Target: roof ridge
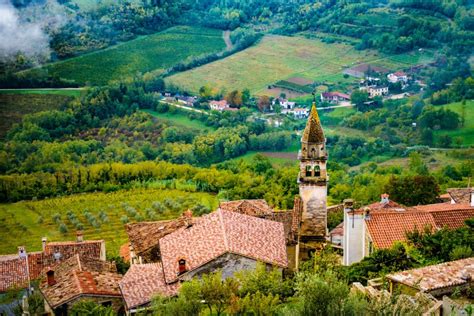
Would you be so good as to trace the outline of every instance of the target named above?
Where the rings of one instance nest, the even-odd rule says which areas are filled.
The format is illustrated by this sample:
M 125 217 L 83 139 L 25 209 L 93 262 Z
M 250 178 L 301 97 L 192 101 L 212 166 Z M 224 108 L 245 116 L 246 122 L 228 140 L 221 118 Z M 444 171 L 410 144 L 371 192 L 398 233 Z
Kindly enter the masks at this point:
M 230 250 L 227 238 L 226 230 L 225 228 L 223 214 L 222 215 L 223 210 L 220 209 L 218 212 L 220 221 L 220 227 L 221 225 L 224 240 L 224 244 L 225 248 L 226 251 L 230 251 Z

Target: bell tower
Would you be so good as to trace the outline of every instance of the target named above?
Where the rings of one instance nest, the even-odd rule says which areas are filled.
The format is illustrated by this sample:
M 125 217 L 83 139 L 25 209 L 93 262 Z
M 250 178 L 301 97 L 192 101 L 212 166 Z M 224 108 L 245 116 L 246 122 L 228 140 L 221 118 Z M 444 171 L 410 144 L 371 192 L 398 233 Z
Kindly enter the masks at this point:
M 299 236 L 301 250 L 305 249 L 309 250 L 319 248 L 324 241 L 327 234 L 327 184 L 328 180 L 327 171 L 327 162 L 326 141 L 314 99 L 309 117 L 301 139 L 301 149 L 298 154 L 298 158 L 300 161 L 300 169 L 298 179 L 299 189 L 299 193 L 303 206 Z

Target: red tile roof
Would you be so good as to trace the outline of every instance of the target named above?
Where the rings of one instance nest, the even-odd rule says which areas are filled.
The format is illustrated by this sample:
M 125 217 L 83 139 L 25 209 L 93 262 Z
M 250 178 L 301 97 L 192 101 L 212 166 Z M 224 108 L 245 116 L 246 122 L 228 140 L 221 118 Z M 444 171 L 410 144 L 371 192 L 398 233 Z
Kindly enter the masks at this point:
M 165 281 L 161 262 L 156 263 L 140 264 L 132 264 L 130 268 L 120 282 L 119 285 L 128 310 L 149 304 L 154 295 L 159 294 L 163 296 L 175 296 L 178 292 L 180 282 L 176 282 L 171 284 L 166 284 Z
M 465 221 L 469 219 L 474 218 L 474 208 L 469 209 L 449 210 L 432 211 L 431 213 L 438 228 L 442 228 L 455 229 L 461 227 L 465 225 Z
M 179 229 L 159 240 L 166 283 L 171 283 L 177 280 L 178 264 L 178 259 L 185 259 L 188 272 L 195 269 L 226 253 L 233 253 L 283 267 L 287 267 L 287 259 L 285 237 L 283 224 L 237 213 L 223 210 L 219 210 L 200 218 L 190 227 Z
M 117 273 L 115 265 L 104 261 L 90 258 L 80 257 L 78 254 L 62 262 L 52 269 L 54 272 L 54 278 L 56 282 L 54 285 L 48 285 L 46 276 L 44 274 L 40 283 L 40 290 L 51 308 L 55 308 L 81 296 L 94 296 L 121 297 L 118 283 L 122 277 Z
M 415 209 L 421 211 L 433 212 L 438 211 L 446 211 L 461 210 L 465 210 L 474 209 L 474 207 L 472 207 L 468 204 L 451 204 L 450 202 L 447 202 L 443 203 L 438 203 L 434 204 L 420 205 L 414 206 Z
M 334 229 L 332 229 L 329 233 L 330 236 L 343 236 L 344 232 L 344 222 L 339 223 Z
M 219 208 L 223 210 L 236 212 L 242 214 L 258 217 L 262 217 L 266 215 L 271 215 L 273 211 L 266 201 L 262 199 L 256 199 L 254 200 L 240 200 L 225 202 L 220 202 Z
M 447 189 L 447 191 L 451 197 L 456 203 L 465 204 L 469 204 L 471 201 L 471 192 L 474 190 L 471 188 L 450 188 L 452 189 Z
M 370 219 L 365 220 L 367 229 L 376 248 L 389 248 L 397 241 L 406 241 L 406 233 L 413 231 L 416 229 L 423 231 L 427 227 L 433 230 L 436 228 L 436 224 L 430 213 L 419 211 L 379 211 L 370 213 Z
M 395 282 L 404 284 L 422 291 L 427 292 L 447 287 L 459 286 L 467 283 L 474 278 L 474 257 L 454 261 L 405 271 L 387 275 L 387 278 Z

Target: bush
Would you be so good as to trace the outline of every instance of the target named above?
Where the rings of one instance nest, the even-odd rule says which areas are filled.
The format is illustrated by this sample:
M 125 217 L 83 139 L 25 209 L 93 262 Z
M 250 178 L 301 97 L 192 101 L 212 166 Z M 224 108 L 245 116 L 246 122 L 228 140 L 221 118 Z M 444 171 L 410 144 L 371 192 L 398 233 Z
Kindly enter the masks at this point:
M 120 221 L 123 223 L 121 224 L 126 224 L 130 221 L 129 220 L 128 216 L 124 215 L 120 218 Z
M 66 225 L 63 223 L 62 222 L 59 226 L 59 232 L 64 235 L 65 234 L 69 233 L 68 232 L 68 229 Z

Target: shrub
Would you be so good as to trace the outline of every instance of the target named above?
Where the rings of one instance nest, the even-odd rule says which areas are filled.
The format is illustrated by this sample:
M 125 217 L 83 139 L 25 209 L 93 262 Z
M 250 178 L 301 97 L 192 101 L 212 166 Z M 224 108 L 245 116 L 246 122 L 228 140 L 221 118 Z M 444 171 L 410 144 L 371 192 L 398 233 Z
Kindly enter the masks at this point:
M 62 222 L 59 226 L 59 232 L 64 235 L 65 234 L 69 231 L 68 230 L 67 226 L 63 223 Z
M 120 220 L 123 224 L 127 224 L 129 221 L 129 220 L 128 216 L 124 215 L 120 218 Z

